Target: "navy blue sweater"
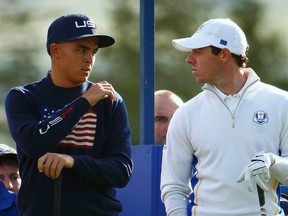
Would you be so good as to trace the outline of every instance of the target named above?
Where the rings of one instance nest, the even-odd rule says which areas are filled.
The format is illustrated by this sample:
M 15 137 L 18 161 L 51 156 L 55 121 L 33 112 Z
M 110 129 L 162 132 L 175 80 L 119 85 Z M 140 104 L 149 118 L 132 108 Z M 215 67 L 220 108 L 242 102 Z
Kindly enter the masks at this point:
M 69 154 L 74 158 L 74 166 L 70 169 L 63 169 L 62 173 L 61 208 L 61 216 L 77 216 L 81 215 L 90 216 L 118 216 L 122 209 L 121 203 L 115 197 L 115 188 L 124 187 L 129 181 L 133 167 L 131 156 L 131 133 L 128 121 L 127 113 L 122 97 L 118 93 L 116 101 L 112 102 L 107 98 L 98 102 L 95 106 L 91 107 L 87 100 L 80 96 L 93 84 L 88 81 L 75 88 L 63 88 L 53 85 L 49 72 L 47 76 L 38 82 L 11 89 L 6 96 L 5 107 L 10 132 L 16 143 L 18 155 L 20 175 L 22 182 L 18 196 L 19 216 L 52 216 L 54 205 L 54 189 L 55 181 L 45 176 L 37 170 L 37 159 L 48 152 L 55 152 Z

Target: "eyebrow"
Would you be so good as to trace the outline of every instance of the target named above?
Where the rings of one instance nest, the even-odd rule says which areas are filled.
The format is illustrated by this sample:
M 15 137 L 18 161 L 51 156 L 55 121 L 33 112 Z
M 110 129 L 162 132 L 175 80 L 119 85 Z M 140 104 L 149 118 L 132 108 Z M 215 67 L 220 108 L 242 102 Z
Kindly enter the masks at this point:
M 159 115 L 158 115 L 154 117 L 154 119 L 159 118 L 169 118 L 167 116 Z
M 82 44 L 78 44 L 77 47 L 87 49 L 89 49 L 87 50 L 91 49 L 91 48 L 87 46 Z M 98 50 L 99 48 L 98 47 L 93 50 Z
M 88 46 L 81 44 L 76 44 L 76 47 L 81 49 L 92 50 L 95 52 L 96 52 L 100 49 L 98 47 L 94 49 L 93 49 Z

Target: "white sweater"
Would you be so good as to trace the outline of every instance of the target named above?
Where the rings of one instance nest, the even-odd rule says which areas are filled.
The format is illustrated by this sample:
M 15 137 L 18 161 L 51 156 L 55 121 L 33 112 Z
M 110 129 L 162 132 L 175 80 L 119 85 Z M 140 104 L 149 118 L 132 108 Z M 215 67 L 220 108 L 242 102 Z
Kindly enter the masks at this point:
M 193 158 L 198 160 L 196 166 L 198 182 L 194 189 L 195 198 L 192 216 L 259 216 L 260 209 L 257 192 L 249 192 L 244 182 L 238 183 L 236 181 L 243 169 L 251 160 L 255 154 L 263 150 L 279 155 L 280 150 L 282 157 L 288 157 L 288 93 L 273 86 L 262 83 L 254 71 L 251 68 L 247 82 L 240 92 L 240 100 L 235 107 L 235 111 L 230 110 L 223 100 L 223 96 L 211 85 L 205 84 L 202 92 L 179 108 L 175 113 L 169 125 L 167 136 L 167 144 L 163 149 L 163 153 L 161 177 L 161 198 L 165 205 L 168 216 L 187 216 L 188 197 L 192 190 L 190 185 Z M 270 191 L 265 193 L 267 216 L 280 215 L 278 181 L 273 175 L 270 180 Z M 288 169 L 288 163 L 284 163 L 283 171 L 283 180 L 287 185 Z

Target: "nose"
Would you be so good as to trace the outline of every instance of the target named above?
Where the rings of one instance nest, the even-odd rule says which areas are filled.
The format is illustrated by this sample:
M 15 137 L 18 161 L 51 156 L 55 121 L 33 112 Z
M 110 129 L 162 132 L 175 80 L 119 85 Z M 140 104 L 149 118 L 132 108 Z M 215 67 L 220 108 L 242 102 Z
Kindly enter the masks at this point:
M 193 56 L 193 55 L 192 51 L 187 57 L 186 59 L 186 63 L 191 64 L 195 62 L 195 60 Z
M 170 122 L 170 119 L 169 119 L 166 124 L 164 128 L 165 132 L 167 133 Z
M 95 55 L 93 52 L 87 52 L 87 56 L 86 54 L 85 59 L 86 63 L 92 63 L 94 61 Z
M 12 183 L 9 179 L 5 180 L 7 179 L 3 180 L 2 179 L 4 186 L 5 184 L 5 186 L 9 191 L 13 191 L 13 184 Z

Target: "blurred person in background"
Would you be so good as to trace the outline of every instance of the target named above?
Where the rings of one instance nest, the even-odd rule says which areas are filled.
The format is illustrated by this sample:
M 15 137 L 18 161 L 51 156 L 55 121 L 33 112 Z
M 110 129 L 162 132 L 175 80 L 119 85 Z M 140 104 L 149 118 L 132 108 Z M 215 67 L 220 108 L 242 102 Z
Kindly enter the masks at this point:
M 17 204 L 17 193 L 19 189 L 21 184 L 21 180 L 19 174 L 18 162 L 16 150 L 13 148 L 5 144 L 0 144 L 0 216 L 16 216 L 18 215 Z
M 174 113 L 183 103 L 182 99 L 176 94 L 173 92 L 169 90 L 158 90 L 154 92 L 154 144 L 159 145 L 164 145 L 166 142 L 166 135 L 169 124 L 172 117 Z
M 5 144 L 0 144 L 0 179 L 8 190 L 17 193 L 19 190 L 21 183 L 21 181 L 19 173 L 18 161 L 17 157 L 17 153 L 15 149 Z

